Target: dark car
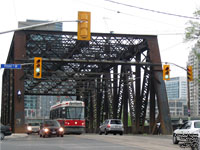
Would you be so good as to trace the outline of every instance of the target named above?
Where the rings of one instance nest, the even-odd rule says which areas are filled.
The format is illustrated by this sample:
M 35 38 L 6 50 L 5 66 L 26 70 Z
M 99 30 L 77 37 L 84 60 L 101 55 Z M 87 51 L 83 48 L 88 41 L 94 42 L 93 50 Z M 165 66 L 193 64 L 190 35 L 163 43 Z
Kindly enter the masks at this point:
M 63 137 L 64 135 L 64 128 L 62 128 L 59 122 L 55 120 L 46 120 L 41 124 L 39 133 L 40 137 L 46 138 L 44 137 L 50 137 L 54 135 L 58 137 L 60 136 Z
M 103 124 L 100 125 L 99 130 L 99 134 L 102 135 L 100 134 L 105 133 L 105 135 L 110 134 L 108 133 L 113 133 L 115 136 L 118 132 L 118 134 L 123 135 L 124 128 L 123 125 L 122 121 L 119 119 L 108 119 L 104 121 Z
M 9 126 L 4 125 L 0 123 L 0 140 L 3 140 L 5 136 L 8 136 L 12 134 L 11 127 Z

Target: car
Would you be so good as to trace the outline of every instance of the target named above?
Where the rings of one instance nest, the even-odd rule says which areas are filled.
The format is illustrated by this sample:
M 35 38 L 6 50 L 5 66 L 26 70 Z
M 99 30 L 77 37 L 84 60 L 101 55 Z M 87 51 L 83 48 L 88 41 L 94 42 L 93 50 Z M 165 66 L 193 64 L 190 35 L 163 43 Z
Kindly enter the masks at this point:
M 189 121 L 188 121 L 181 125 L 180 128 L 179 128 L 175 130 L 174 129 L 173 136 L 173 144 L 178 144 L 180 142 L 184 142 L 184 138 L 182 137 L 192 137 L 192 135 L 197 135 L 199 139 L 200 137 L 200 120 L 191 120 Z
M 27 126 L 26 131 L 27 129 L 26 133 L 28 134 L 37 133 L 39 134 L 40 127 L 40 123 L 28 123 Z
M 108 119 L 106 120 L 100 125 L 99 130 L 99 134 L 101 135 L 103 133 L 106 135 L 110 133 L 113 133 L 114 135 L 118 134 L 123 135 L 124 129 L 122 121 L 119 119 Z
M 0 124 L 0 140 L 4 140 L 5 136 L 7 136 L 12 135 L 12 131 L 10 126 L 4 125 L 1 123 Z
M 63 137 L 64 135 L 64 128 L 62 127 L 61 126 L 59 122 L 55 120 L 46 120 L 41 124 L 39 133 L 40 137 L 46 138 L 44 137 L 50 137 L 54 135 L 58 137 L 60 136 Z

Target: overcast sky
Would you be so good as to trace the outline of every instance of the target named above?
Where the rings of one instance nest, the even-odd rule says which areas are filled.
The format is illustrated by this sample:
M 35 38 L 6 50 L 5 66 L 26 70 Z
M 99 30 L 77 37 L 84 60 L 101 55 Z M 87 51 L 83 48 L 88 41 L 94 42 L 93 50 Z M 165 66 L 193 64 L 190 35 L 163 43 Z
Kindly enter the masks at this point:
M 184 16 L 193 16 L 194 11 L 200 8 L 200 0 L 169 0 L 165 1 L 161 0 L 112 0 L 114 1 L 130 5 L 127 6 L 116 4 L 103 0 L 0 0 L 0 17 L 1 21 L 0 28 L 0 32 L 9 30 L 16 29 L 18 25 L 18 21 L 25 21 L 26 19 L 45 20 L 53 21 L 64 20 L 77 20 L 78 11 L 91 11 L 91 32 L 98 32 L 109 33 L 110 31 L 114 31 L 114 33 L 131 34 L 139 34 L 143 35 L 148 34 L 158 35 L 158 39 L 162 62 L 171 62 L 184 67 L 186 66 L 187 59 L 193 43 L 184 43 L 183 41 L 186 22 L 190 19 L 162 14 L 135 8 L 134 6 L 142 8 Z M 5 64 L 12 39 L 14 33 L 8 33 L 6 34 L 0 34 L 0 48 L 1 52 L 0 59 L 0 64 Z M 186 76 L 186 72 L 176 67 L 172 66 L 171 69 L 171 77 L 180 76 Z M 64 23 L 64 31 L 77 31 L 77 23 L 73 22 L 71 23 Z M 3 71 L 1 68 L 0 73 L 0 85 Z M 193 20 L 199 22 L 200 20 Z M 0 94 L 1 96 L 1 89 Z

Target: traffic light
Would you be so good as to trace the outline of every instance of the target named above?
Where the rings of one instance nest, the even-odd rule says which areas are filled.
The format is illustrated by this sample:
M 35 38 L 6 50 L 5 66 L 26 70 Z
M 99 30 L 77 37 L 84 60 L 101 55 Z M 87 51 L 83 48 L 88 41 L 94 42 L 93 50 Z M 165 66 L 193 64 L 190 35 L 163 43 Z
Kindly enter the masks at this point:
M 170 65 L 163 65 L 163 80 L 170 80 Z
M 85 12 L 79 11 L 78 14 L 78 21 L 79 19 L 78 26 L 78 30 L 77 34 L 78 40 L 83 40 L 87 41 L 91 40 L 91 31 L 90 31 L 91 29 L 90 25 L 91 23 L 90 18 L 91 20 L 91 16 L 90 12 Z
M 193 81 L 193 75 L 192 66 L 187 66 L 187 77 L 188 81 Z
M 42 58 L 40 57 L 35 57 L 34 60 L 34 78 L 41 78 L 42 76 Z

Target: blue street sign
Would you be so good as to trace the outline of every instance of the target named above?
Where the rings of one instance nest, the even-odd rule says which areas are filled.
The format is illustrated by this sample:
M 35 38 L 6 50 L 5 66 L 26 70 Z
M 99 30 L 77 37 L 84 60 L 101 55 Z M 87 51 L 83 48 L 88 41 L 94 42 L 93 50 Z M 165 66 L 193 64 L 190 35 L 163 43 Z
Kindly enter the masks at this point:
M 1 68 L 8 69 L 21 69 L 21 64 L 1 64 Z

